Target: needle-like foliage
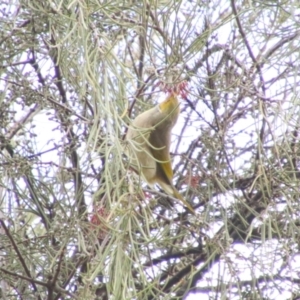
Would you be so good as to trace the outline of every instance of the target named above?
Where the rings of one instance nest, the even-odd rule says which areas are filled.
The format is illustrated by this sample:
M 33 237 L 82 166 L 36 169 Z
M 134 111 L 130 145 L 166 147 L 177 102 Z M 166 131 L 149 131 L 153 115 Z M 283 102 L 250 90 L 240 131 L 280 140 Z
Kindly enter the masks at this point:
M 299 168 L 300 81 L 299 68 L 300 26 L 298 1 L 264 1 L 212 0 L 148 1 L 2 0 L 0 7 L 0 274 L 0 299 L 194 299 L 230 299 L 298 299 L 300 294 L 299 277 Z M 174 172 L 174 186 L 197 212 L 193 216 L 181 205 L 158 188 L 150 189 L 130 167 L 126 153 L 125 135 L 133 117 L 157 104 L 166 97 L 161 84 L 168 86 L 176 85 L 185 80 L 188 84 L 188 93 L 181 100 L 181 113 L 172 135 L 171 154 Z

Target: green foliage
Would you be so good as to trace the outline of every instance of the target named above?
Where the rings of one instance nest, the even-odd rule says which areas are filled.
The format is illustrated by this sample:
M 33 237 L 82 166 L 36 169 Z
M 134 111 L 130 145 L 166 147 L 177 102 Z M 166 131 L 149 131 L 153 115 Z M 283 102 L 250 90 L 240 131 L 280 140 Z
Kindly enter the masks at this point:
M 297 1 L 76 1 L 4 1 L 0 8 L 0 234 L 0 294 L 3 299 L 181 299 L 193 294 L 202 299 L 273 299 L 280 295 L 285 299 L 299 296 L 297 258 L 299 243 L 299 91 L 299 29 Z M 172 155 L 176 187 L 196 210 L 196 217 L 190 214 L 179 204 L 159 190 L 151 191 L 128 166 L 124 136 L 132 118 L 160 101 L 164 94 L 160 84 L 176 84 L 182 80 L 188 81 L 189 91 L 188 99 L 182 99 L 180 120 L 173 132 Z

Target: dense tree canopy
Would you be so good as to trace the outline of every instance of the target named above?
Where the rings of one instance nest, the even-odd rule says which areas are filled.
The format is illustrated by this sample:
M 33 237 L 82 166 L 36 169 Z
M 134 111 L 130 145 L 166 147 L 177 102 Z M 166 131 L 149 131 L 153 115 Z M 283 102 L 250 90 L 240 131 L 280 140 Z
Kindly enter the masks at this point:
M 299 233 L 300 197 L 299 183 L 300 67 L 300 13 L 298 1 L 181 0 L 177 1 L 27 0 L 4 0 L 0 6 L 0 202 L 0 299 L 201 299 L 294 299 L 300 299 Z M 175 186 L 196 211 L 195 216 L 159 189 L 152 190 L 131 170 L 125 153 L 127 145 L 125 134 L 134 117 L 166 98 L 163 86 L 174 86 L 183 81 L 188 83 L 188 95 L 181 99 L 181 112 L 179 120 L 173 131 L 171 150 Z

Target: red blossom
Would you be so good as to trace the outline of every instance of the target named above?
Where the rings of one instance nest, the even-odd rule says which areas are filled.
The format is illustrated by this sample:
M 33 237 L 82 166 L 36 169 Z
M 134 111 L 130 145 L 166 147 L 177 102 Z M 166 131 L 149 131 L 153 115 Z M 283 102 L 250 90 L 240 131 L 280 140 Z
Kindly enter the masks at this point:
M 185 178 L 185 184 L 186 184 L 194 188 L 196 188 L 198 186 L 201 179 L 201 176 L 199 175 L 187 175 Z
M 90 219 L 90 223 L 92 224 L 92 229 L 94 230 L 98 230 L 98 238 L 101 240 L 103 240 L 106 236 L 108 232 L 108 228 L 105 221 L 106 221 L 109 214 L 108 210 L 104 207 L 100 206 L 95 206 L 93 210 L 93 211 L 92 215 Z
M 171 84 L 167 84 L 162 82 L 160 84 L 162 88 L 163 91 L 167 93 L 174 93 L 181 96 L 183 99 L 187 98 L 188 92 L 188 83 L 187 81 L 183 81 L 179 83 L 174 85 Z

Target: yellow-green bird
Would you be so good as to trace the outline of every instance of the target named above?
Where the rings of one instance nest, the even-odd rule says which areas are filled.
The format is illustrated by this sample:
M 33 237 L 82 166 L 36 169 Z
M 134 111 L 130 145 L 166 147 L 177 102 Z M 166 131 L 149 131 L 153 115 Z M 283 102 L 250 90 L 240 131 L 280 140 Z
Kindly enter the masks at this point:
M 182 197 L 174 186 L 172 181 L 173 179 L 173 172 L 171 162 L 171 158 L 169 153 L 171 141 L 171 131 L 177 121 L 180 111 L 177 93 L 171 92 L 163 102 L 137 116 L 132 123 L 127 132 L 126 138 L 129 143 L 130 150 L 129 153 L 132 167 L 138 172 L 151 187 L 157 182 L 165 192 L 173 197 L 178 199 L 193 213 L 195 213 L 191 205 L 186 201 Z

